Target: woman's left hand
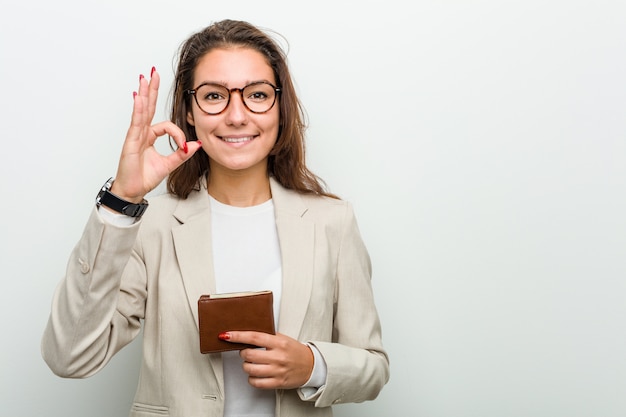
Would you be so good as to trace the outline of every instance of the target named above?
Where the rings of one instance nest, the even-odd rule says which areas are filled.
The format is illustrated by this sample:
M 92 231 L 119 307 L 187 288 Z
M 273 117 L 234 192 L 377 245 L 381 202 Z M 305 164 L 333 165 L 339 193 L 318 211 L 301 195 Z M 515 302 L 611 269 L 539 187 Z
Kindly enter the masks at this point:
M 308 346 L 294 339 L 282 334 L 271 335 L 266 333 L 249 331 L 229 331 L 229 342 L 236 342 L 252 344 L 266 349 L 257 349 L 251 348 L 240 350 L 240 356 L 244 359 L 243 369 L 249 376 L 249 383 L 256 388 L 269 389 L 286 389 L 299 388 L 309 380 L 313 369 L 314 361 L 313 353 Z

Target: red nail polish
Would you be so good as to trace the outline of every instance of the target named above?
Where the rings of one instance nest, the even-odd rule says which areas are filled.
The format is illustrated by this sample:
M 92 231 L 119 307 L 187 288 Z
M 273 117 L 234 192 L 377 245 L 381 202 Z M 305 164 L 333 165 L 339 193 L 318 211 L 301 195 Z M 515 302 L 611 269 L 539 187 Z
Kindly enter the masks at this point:
M 202 142 L 199 140 L 197 140 L 198 145 L 201 147 L 202 146 Z
M 140 74 L 139 79 L 140 81 L 144 79 L 144 75 L 142 74 Z
M 225 341 L 230 340 L 230 334 L 226 332 L 225 332 L 218 334 L 218 338 Z
M 137 92 L 135 91 L 133 91 L 133 99 L 136 98 L 137 94 Z
M 151 70 L 151 74 L 150 74 L 151 76 L 151 78 L 156 70 L 157 69 L 153 66 Z
M 187 142 L 185 142 L 183 148 L 184 153 L 188 153 L 188 147 Z

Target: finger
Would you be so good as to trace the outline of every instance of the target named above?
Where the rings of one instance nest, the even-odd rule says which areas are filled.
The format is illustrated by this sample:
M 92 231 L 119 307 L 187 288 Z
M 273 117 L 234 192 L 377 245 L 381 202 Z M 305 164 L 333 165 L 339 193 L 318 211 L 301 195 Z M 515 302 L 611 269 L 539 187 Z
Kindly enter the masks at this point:
M 153 146 L 157 138 L 168 134 L 176 143 L 179 147 L 176 151 L 166 156 L 163 156 L 163 162 L 165 165 L 167 172 L 170 173 L 175 169 L 194 155 L 202 146 L 201 141 L 186 142 L 184 132 L 176 125 L 168 120 L 151 126 L 149 145 Z
M 150 140 L 149 145 L 153 145 L 157 137 L 168 135 L 173 138 L 176 143 L 181 147 L 179 144 L 182 143 L 186 143 L 185 135 L 183 131 L 178 126 L 173 123 L 169 121 L 163 121 L 150 126 L 149 131 Z
M 145 127 L 145 105 L 143 100 L 138 92 L 133 92 L 133 108 L 130 125 L 126 137 L 126 142 L 132 142 L 141 140 Z M 140 88 L 141 91 L 141 85 Z
M 198 140 L 197 141 L 187 142 L 184 132 L 176 125 L 169 121 L 164 121 L 151 126 L 149 135 L 150 139 L 148 143 L 151 147 L 159 136 L 169 135 L 175 142 L 178 148 L 174 153 L 181 153 L 187 155 L 182 159 L 186 160 L 202 147 L 202 143 Z
M 134 99 L 133 114 L 131 120 L 131 125 L 138 126 L 149 126 L 152 119 L 147 117 L 148 104 L 149 86 L 144 76 L 140 73 L 138 91 L 133 93 Z
M 260 364 L 254 363 L 244 362 L 243 367 L 244 372 L 248 374 L 249 377 L 258 378 L 271 378 L 275 377 L 275 372 L 270 364 Z
M 152 120 L 155 114 L 157 105 L 158 91 L 160 84 L 160 75 L 153 66 L 152 68 L 150 81 L 148 87 L 148 117 Z
M 152 122 L 156 110 L 156 106 L 158 95 L 158 90 L 160 83 L 160 77 L 154 66 L 151 71 L 151 78 L 149 82 L 146 79 L 143 74 L 139 74 L 139 87 L 137 92 L 133 93 L 134 99 L 133 112 L 131 118 L 131 125 L 127 134 L 127 140 L 141 140 L 143 135 Z M 158 136 L 150 135 L 148 145 L 152 145 Z
M 259 389 L 277 389 L 282 388 L 280 381 L 275 378 L 269 377 L 263 377 L 261 378 L 249 376 L 248 379 L 248 383 L 253 387 Z
M 269 348 L 273 347 L 272 338 L 276 337 L 267 333 L 252 331 L 227 331 L 228 338 L 223 340 L 227 340 L 231 342 L 245 343 L 261 347 Z
M 140 73 L 139 78 L 139 84 L 137 94 L 135 98 L 135 103 L 139 102 L 138 110 L 135 120 L 136 124 L 144 128 L 150 126 L 152 119 L 152 115 L 149 114 L 149 84 L 144 75 Z
M 177 146 L 178 150 L 182 150 L 185 154 L 188 152 L 189 145 L 192 149 L 197 150 L 197 148 L 201 147 L 201 141 L 199 140 L 187 142 L 186 138 L 184 134 L 181 129 L 181 135 L 169 135 L 173 139 Z
M 255 348 L 253 347 L 240 350 L 239 354 L 245 363 L 256 364 L 268 364 L 272 362 L 271 355 L 267 352 L 271 352 L 265 348 Z
M 189 146 L 184 149 L 179 149 L 175 152 L 163 158 L 166 166 L 167 171 L 170 173 L 179 166 L 189 159 L 201 148 L 201 144 L 197 142 L 189 142 Z

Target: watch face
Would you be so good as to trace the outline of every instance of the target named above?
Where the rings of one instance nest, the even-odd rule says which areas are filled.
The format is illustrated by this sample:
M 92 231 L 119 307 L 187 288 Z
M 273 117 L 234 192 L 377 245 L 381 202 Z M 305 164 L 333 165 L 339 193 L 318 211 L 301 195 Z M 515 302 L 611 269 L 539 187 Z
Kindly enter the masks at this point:
M 98 193 L 96 197 L 96 203 L 99 207 L 101 204 L 101 199 L 106 189 L 103 187 Z
M 96 203 L 98 207 L 102 204 L 101 201 L 102 197 L 106 191 L 110 190 L 111 186 L 112 186 L 113 178 L 111 177 L 105 182 L 98 193 L 96 197 Z

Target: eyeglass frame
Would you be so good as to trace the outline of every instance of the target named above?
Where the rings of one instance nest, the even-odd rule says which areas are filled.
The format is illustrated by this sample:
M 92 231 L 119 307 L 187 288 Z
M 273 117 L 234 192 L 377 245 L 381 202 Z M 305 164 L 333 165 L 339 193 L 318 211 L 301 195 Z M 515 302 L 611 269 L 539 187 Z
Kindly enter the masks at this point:
M 256 81 L 239 88 L 228 88 L 221 84 L 213 82 L 205 82 L 192 89 L 184 91 L 187 95 L 192 95 L 199 109 L 204 113 L 208 115 L 219 115 L 226 111 L 229 107 L 233 92 L 239 92 L 243 104 L 246 109 L 252 113 L 257 114 L 263 114 L 268 112 L 273 108 L 276 103 L 277 98 L 282 89 L 267 81 Z M 228 99 L 224 109 L 216 113 L 212 113 L 205 111 L 199 103 L 196 94 L 199 89 L 206 85 L 212 85 L 222 87 L 228 92 Z M 266 84 L 272 87 L 275 93 L 273 102 L 267 110 L 263 111 L 255 111 L 249 108 L 243 97 L 243 91 L 247 88 L 254 85 L 258 85 L 259 84 Z

